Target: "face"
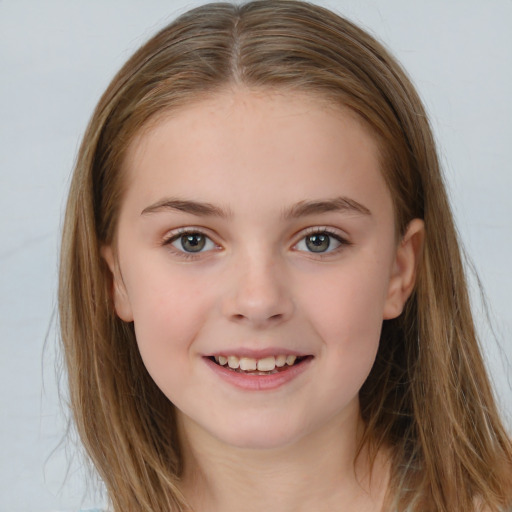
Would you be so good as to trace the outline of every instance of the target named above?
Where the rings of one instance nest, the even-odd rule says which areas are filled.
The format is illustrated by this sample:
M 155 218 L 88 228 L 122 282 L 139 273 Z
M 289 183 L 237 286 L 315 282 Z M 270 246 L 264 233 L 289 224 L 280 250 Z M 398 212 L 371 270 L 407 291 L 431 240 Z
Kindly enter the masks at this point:
M 252 92 L 241 89 L 220 94 L 174 112 L 139 137 L 130 147 L 125 163 L 127 190 L 121 206 L 116 247 L 105 247 L 103 253 L 114 275 L 114 298 L 117 314 L 127 322 L 133 321 L 141 356 L 154 381 L 176 407 L 185 431 L 237 447 L 268 448 L 290 445 L 335 423 L 342 423 L 358 414 L 358 393 L 374 362 L 383 319 L 398 316 L 413 285 L 419 226 L 412 225 L 403 241 L 396 238 L 391 198 L 381 173 L 376 143 L 363 124 L 349 110 L 330 108 L 314 97 L 298 93 Z

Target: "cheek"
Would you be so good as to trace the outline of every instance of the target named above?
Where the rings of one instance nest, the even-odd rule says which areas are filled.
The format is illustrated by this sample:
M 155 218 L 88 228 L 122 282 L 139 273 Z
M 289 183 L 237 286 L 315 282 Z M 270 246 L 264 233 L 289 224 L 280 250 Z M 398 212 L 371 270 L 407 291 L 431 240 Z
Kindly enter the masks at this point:
M 302 301 L 307 303 L 307 309 L 313 312 L 314 316 L 318 318 L 318 326 L 323 325 L 334 334 L 345 338 L 344 334 L 359 329 L 364 332 L 373 325 L 381 325 L 382 321 L 389 280 L 388 276 L 389 272 L 385 263 L 377 259 L 370 258 L 366 260 L 362 259 L 355 264 L 348 263 L 338 267 L 334 267 L 316 275 L 313 287 L 311 282 L 303 282 L 299 287 L 308 293 L 302 293 Z
M 128 292 L 131 297 L 135 331 L 140 353 L 150 373 L 158 372 L 161 365 L 168 365 L 170 361 L 185 362 L 191 354 L 189 349 L 212 309 L 213 299 L 202 279 L 193 278 L 186 272 L 173 271 L 168 266 L 155 264 L 146 266 L 152 270 L 145 272 L 143 276 L 132 276 L 128 286 Z
M 356 265 L 341 266 L 318 277 L 311 293 L 301 295 L 301 308 L 308 312 L 309 320 L 323 342 L 323 349 L 329 354 L 333 373 L 342 372 L 348 381 L 364 381 L 373 364 L 379 343 L 388 281 L 385 263 L 375 259 L 362 260 Z

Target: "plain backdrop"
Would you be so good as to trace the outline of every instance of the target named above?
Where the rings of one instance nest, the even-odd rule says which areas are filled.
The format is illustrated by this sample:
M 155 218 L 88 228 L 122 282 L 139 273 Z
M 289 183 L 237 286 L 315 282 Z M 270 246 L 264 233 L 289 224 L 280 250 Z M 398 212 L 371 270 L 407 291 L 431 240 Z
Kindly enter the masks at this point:
M 0 0 L 0 446 L 0 512 L 74 510 L 99 500 L 92 495 L 83 499 L 84 477 L 71 448 L 59 444 L 64 435 L 65 422 L 60 410 L 54 369 L 56 340 L 55 317 L 59 235 L 66 192 L 79 141 L 95 104 L 115 72 L 140 44 L 180 13 L 203 2 L 143 0 Z M 429 0 L 333 0 L 320 2 L 362 25 L 385 43 L 408 70 L 426 104 L 436 134 L 461 236 L 488 295 L 496 338 L 487 326 L 478 297 L 474 292 L 475 308 L 490 372 L 509 425 L 512 409 L 509 360 L 512 352 L 511 263 L 512 245 L 511 156 L 512 134 L 512 0 Z M 71 458 L 70 473 L 65 476 Z

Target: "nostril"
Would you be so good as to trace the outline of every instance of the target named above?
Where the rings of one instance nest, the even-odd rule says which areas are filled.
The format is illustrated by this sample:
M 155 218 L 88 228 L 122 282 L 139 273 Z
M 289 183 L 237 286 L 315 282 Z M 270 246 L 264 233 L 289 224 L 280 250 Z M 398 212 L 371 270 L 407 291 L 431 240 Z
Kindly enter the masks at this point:
M 248 321 L 253 321 L 265 323 L 273 323 L 281 321 L 285 317 L 282 313 L 271 315 L 267 317 L 258 317 L 254 315 L 234 314 L 231 316 L 232 320 L 240 322 L 250 320 Z

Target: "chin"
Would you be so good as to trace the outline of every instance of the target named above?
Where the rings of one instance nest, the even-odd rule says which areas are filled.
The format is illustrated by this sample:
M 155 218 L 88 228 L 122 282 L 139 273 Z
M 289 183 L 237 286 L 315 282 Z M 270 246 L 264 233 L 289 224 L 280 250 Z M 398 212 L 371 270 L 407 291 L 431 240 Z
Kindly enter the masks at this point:
M 249 450 L 274 450 L 287 447 L 301 438 L 304 433 L 300 431 L 297 427 L 289 424 L 279 424 L 276 422 L 261 421 L 251 422 L 235 421 L 229 428 L 217 433 L 215 437 L 224 444 L 240 449 Z

